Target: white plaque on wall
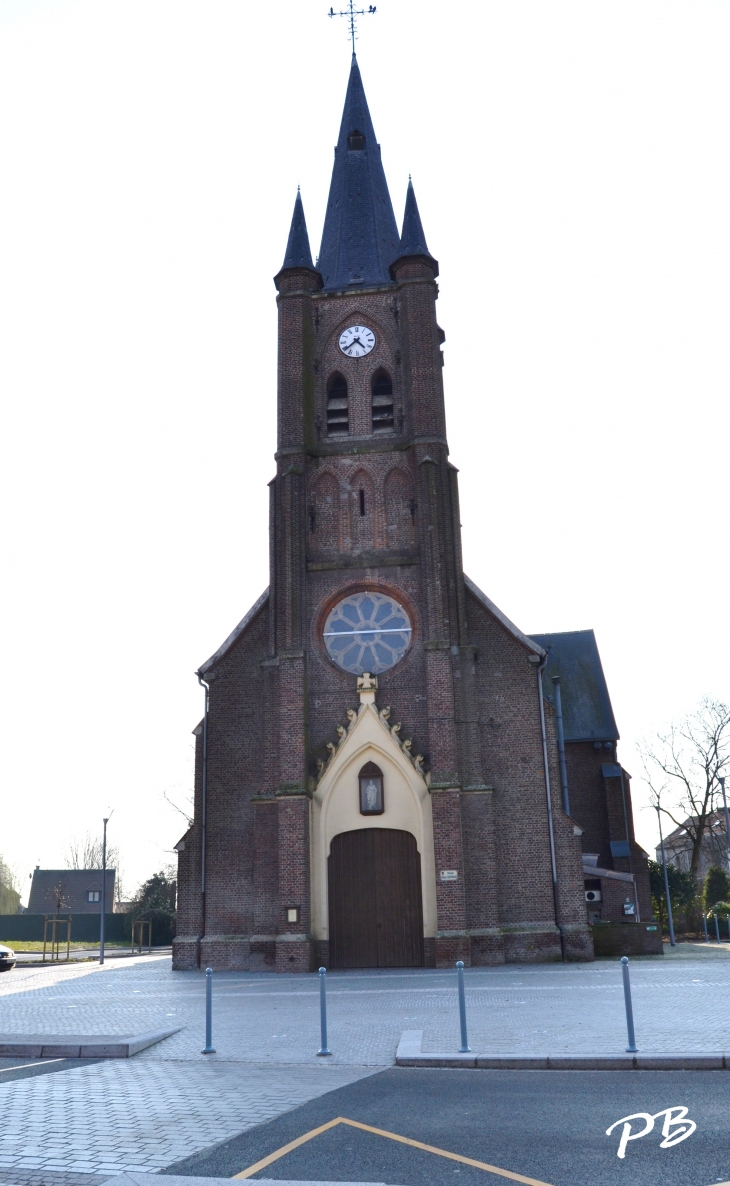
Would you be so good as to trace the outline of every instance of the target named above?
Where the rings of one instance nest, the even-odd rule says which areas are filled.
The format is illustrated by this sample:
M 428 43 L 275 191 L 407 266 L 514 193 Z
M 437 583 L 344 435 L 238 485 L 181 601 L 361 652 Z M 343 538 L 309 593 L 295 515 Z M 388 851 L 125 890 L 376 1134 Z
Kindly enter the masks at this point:
M 451 869 L 445 869 L 440 871 L 440 881 L 453 881 L 458 879 L 458 871 Z

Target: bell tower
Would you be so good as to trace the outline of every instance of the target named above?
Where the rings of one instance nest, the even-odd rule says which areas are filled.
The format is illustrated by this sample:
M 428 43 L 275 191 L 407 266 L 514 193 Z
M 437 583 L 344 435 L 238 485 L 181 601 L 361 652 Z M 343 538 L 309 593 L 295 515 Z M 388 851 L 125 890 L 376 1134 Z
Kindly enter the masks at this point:
M 433 813 L 435 863 L 457 873 L 452 882 L 437 885 L 438 924 L 425 954 L 429 963 L 468 956 L 461 843 L 461 790 L 482 787 L 471 649 L 467 639 L 456 470 L 448 461 L 442 376 L 444 335 L 436 320 L 438 261 L 429 253 L 412 183 L 408 185 L 402 231 L 399 235 L 357 61 L 353 53 L 318 262 L 313 264 L 301 196 L 298 192 L 283 265 L 275 279 L 279 312 L 277 473 L 271 484 L 270 658 L 267 662 L 267 750 L 261 802 L 278 803 L 280 928 L 285 932 L 277 946 L 277 967 L 302 968 L 311 964 L 309 803 L 328 740 L 353 701 L 356 677 L 368 672 L 378 677 L 381 702 L 391 704 L 425 756 Z M 296 903 L 296 921 L 288 922 L 286 902 Z
M 383 166 L 356 59 L 353 55 L 318 259 L 312 257 L 301 195 L 297 194 L 283 265 L 275 278 L 278 312 L 278 427 L 275 475 L 270 484 L 270 586 L 197 674 L 206 689 L 206 712 L 198 734 L 194 823 L 179 843 L 180 907 L 173 966 L 305 972 L 318 967 L 428 967 L 593 957 L 584 896 L 580 828 L 563 808 L 554 716 L 541 688 L 547 649 L 520 631 L 463 573 L 457 471 L 449 460 L 444 410 L 442 332 L 436 318 L 438 263 L 429 250 L 411 181 L 399 235 Z M 590 721 L 574 740 L 591 737 Z M 602 870 L 619 881 L 632 874 Z

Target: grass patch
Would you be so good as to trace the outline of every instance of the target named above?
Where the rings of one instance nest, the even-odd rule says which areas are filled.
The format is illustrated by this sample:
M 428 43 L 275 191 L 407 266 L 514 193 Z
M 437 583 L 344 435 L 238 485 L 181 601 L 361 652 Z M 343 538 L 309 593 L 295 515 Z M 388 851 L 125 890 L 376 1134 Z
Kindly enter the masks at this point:
M 43 941 L 15 940 L 0 940 L 3 946 L 10 947 L 16 954 L 43 953 Z M 86 950 L 98 950 L 100 943 L 72 941 L 70 945 L 71 951 Z M 131 942 L 126 943 L 114 942 L 105 942 L 105 948 L 116 949 L 131 948 Z M 62 955 L 66 950 L 66 943 L 59 943 L 59 949 Z M 47 955 L 50 955 L 50 941 L 47 945 Z

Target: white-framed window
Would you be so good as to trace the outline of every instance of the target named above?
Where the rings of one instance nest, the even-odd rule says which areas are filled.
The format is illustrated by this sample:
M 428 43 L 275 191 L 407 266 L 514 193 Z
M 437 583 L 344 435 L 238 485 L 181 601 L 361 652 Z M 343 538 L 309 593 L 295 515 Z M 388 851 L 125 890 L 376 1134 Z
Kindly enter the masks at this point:
M 101 898 L 101 892 L 98 890 L 87 890 L 87 898 L 88 902 L 92 903 L 96 903 L 100 902 Z

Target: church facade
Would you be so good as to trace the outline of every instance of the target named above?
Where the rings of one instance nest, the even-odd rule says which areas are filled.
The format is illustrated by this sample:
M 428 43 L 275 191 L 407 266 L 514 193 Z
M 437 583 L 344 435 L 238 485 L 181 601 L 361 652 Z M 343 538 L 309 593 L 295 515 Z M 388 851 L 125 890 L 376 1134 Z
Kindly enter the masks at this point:
M 206 716 L 198 728 L 194 824 L 179 843 L 177 969 L 203 967 L 300 972 L 325 967 L 431 966 L 593 958 L 592 928 L 602 908 L 587 909 L 586 884 L 621 883 L 605 917 L 619 916 L 629 896 L 638 914 L 649 909 L 645 859 L 633 836 L 628 778 L 616 763 L 616 731 L 596 649 L 589 689 L 585 664 L 558 635 L 531 637 L 521 632 L 462 571 L 457 471 L 449 461 L 442 376 L 444 335 L 436 316 L 438 266 L 427 246 L 412 185 L 408 189 L 402 234 L 397 227 L 357 63 L 353 56 L 319 258 L 312 261 L 301 198 L 297 196 L 284 263 L 278 274 L 278 438 L 275 476 L 270 485 L 270 586 L 197 676 L 206 689 Z

